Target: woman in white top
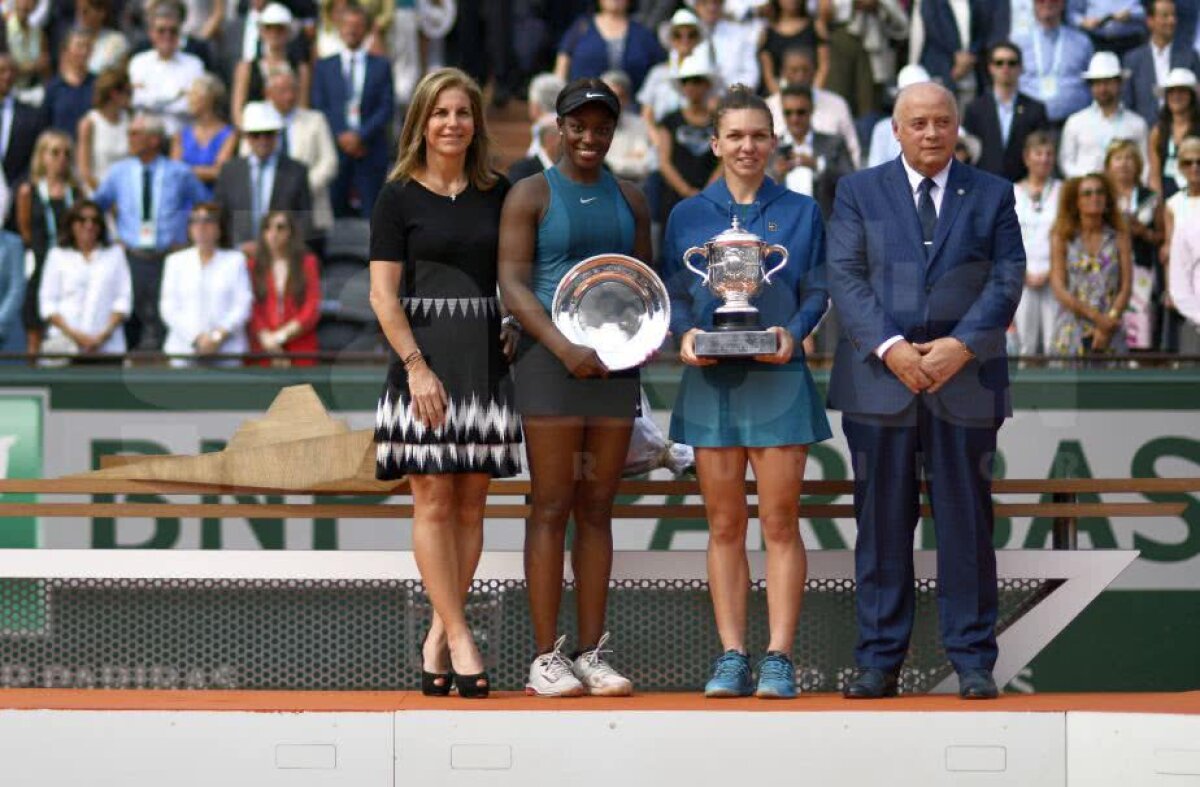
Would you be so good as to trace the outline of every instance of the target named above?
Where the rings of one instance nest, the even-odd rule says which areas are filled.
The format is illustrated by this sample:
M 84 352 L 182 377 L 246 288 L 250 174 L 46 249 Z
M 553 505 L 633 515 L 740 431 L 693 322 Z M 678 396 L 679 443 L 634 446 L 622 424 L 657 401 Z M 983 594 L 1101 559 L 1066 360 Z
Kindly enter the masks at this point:
M 1185 321 L 1180 328 L 1178 350 L 1183 355 L 1200 355 L 1200 222 L 1191 221 L 1178 226 L 1172 239 L 1170 250 L 1169 291 L 1173 304 Z M 1191 165 L 1190 170 L 1200 169 L 1197 165 Z M 1193 159 L 1196 153 L 1192 152 L 1187 155 Z
M 220 207 L 213 203 L 200 203 L 193 208 L 189 217 L 189 236 L 194 245 L 165 258 L 160 299 L 160 314 L 168 328 L 163 352 L 175 356 L 237 355 L 247 352 L 246 325 L 251 313 L 253 294 L 244 254 L 221 247 Z M 240 359 L 210 360 L 211 365 L 239 365 Z M 172 366 L 187 366 L 190 362 L 185 358 L 171 358 Z
M 1185 345 L 1195 348 L 1193 352 L 1200 350 L 1193 341 L 1195 337 L 1187 335 L 1195 332 L 1195 326 L 1184 325 L 1182 320 L 1188 317 L 1173 301 L 1187 275 L 1174 270 L 1176 253 L 1175 228 L 1195 227 L 1200 221 L 1200 137 L 1193 136 L 1184 138 L 1179 146 L 1177 165 L 1188 185 L 1174 194 L 1167 202 L 1164 216 L 1166 229 L 1165 240 L 1161 250 L 1164 277 L 1168 283 L 1168 290 L 1163 302 L 1163 314 L 1160 349 L 1165 352 L 1184 351 Z M 1180 261 L 1186 266 L 1193 266 L 1186 257 Z M 1189 247 L 1181 239 L 1180 252 Z
M 1056 156 L 1055 144 L 1049 134 L 1038 130 L 1027 137 L 1023 153 L 1023 159 L 1028 171 L 1027 177 L 1014 185 L 1016 211 L 1021 228 L 1027 260 L 1024 290 L 1014 318 L 1019 355 L 1026 356 L 1049 354 L 1050 335 L 1058 315 L 1059 305 L 1049 285 L 1050 265 L 1050 231 L 1056 219 L 1061 182 L 1052 177 Z
M 124 252 L 120 245 L 107 245 L 102 211 L 94 202 L 84 200 L 74 204 L 67 213 L 60 234 L 60 245 L 49 251 L 39 289 L 39 308 L 49 326 L 44 349 L 77 353 L 81 359 L 105 360 L 97 356 L 124 354 L 127 342 L 122 327 L 131 310 L 132 293 L 130 273 Z
M 128 142 L 128 129 L 131 117 L 130 110 L 132 86 L 124 69 L 110 69 L 100 74 L 94 84 L 93 108 L 80 121 L 77 133 L 76 167 L 81 181 L 90 191 L 94 191 L 115 162 L 129 155 Z

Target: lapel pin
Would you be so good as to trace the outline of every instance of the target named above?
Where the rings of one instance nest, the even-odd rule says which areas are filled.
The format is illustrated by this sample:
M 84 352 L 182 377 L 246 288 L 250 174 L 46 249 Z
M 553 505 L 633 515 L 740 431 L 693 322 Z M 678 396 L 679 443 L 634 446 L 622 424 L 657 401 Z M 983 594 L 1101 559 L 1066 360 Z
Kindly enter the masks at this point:
M 777 226 L 775 222 L 768 222 L 768 231 L 773 232 L 777 231 Z
M 961 196 L 965 194 L 965 190 L 961 188 L 957 189 L 957 193 L 960 197 Z

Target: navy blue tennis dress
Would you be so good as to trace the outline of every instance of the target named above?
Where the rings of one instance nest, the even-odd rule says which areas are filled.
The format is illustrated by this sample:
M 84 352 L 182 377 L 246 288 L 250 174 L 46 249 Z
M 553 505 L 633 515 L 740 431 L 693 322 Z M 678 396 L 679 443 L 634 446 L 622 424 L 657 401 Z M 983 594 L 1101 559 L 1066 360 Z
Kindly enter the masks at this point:
M 531 288 L 542 306 L 550 313 L 555 291 L 560 281 L 575 264 L 589 257 L 605 253 L 634 254 L 635 217 L 616 179 L 605 170 L 601 171 L 599 180 L 593 184 L 578 183 L 565 176 L 556 166 L 543 171 L 550 190 L 549 206 L 538 227 Z M 522 416 L 568 416 L 632 418 L 637 415 L 640 403 L 640 376 L 637 368 L 613 373 L 605 378 L 577 378 L 547 349 L 526 334 L 519 343 L 514 368 L 517 408 Z
M 403 263 L 400 298 L 418 347 L 450 397 L 444 425 L 432 430 L 411 415 L 407 373 L 393 349 L 386 383 L 376 410 L 376 476 L 382 480 L 397 479 L 407 474 L 484 472 L 496 477 L 513 476 L 521 471 L 521 434 L 519 417 L 512 405 L 511 380 L 500 342 L 500 312 L 497 294 L 497 261 L 500 209 L 509 184 L 503 179 L 484 192 L 471 185 L 454 199 L 434 193 L 415 180 L 389 182 L 378 196 L 371 222 L 371 260 Z
M 806 363 L 800 341 L 818 325 L 829 303 L 824 280 L 825 244 L 823 222 L 816 202 L 766 179 L 751 205 L 736 204 L 723 178 L 710 185 L 702 193 L 681 202 L 670 214 L 664 237 L 663 251 L 672 306 L 671 329 L 677 337 L 694 328 L 712 330 L 714 310 L 722 304 L 683 264 L 682 255 L 690 246 L 700 246 L 728 227 L 736 214 L 742 227 L 769 243 L 783 246 L 789 251 L 789 262 L 751 302 L 759 309 L 762 327 L 782 326 L 792 334 L 796 346 L 790 363 L 778 365 L 743 359 L 719 361 L 716 365 L 685 368 L 671 417 L 670 439 L 696 447 L 762 447 L 812 444 L 832 437 L 824 407 Z M 767 259 L 768 269 L 779 261 L 777 257 Z M 699 257 L 692 263 L 702 268 L 705 262 Z

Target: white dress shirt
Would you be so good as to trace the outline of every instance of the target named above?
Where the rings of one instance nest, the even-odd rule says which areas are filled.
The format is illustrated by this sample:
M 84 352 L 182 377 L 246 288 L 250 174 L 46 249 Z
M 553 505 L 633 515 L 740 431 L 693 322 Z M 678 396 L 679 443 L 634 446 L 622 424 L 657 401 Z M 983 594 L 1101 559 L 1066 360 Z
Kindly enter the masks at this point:
M 708 35 L 711 61 L 716 64 L 720 80 L 724 85 L 729 86 L 740 83 L 748 86 L 753 90 L 757 89 L 761 74 L 757 54 L 759 34 L 762 26 L 759 20 L 736 22 L 722 18 Z
M 155 49 L 150 49 L 133 56 L 129 62 L 128 73 L 134 90 L 133 104 L 136 109 L 148 111 L 162 116 L 167 135 L 171 136 L 178 132 L 189 116 L 186 94 L 194 81 L 204 73 L 202 61 L 198 57 L 178 50 L 171 59 L 163 60 Z
M 1106 116 L 1094 101 L 1091 105 L 1070 116 L 1065 123 L 1061 137 L 1059 161 L 1062 172 L 1066 177 L 1080 177 L 1090 173 L 1103 171 L 1105 154 L 1109 144 L 1115 139 L 1127 139 L 1136 143 L 1143 160 L 1148 162 L 1147 147 L 1148 131 L 1145 119 L 1120 105 L 1114 115 Z
M 930 190 L 930 195 L 934 205 L 935 212 L 939 215 L 953 158 L 943 168 L 931 178 L 935 184 Z M 919 204 L 921 183 L 925 180 L 926 176 L 917 171 L 901 156 L 901 160 L 909 182 L 915 208 Z M 895 335 L 882 342 L 876 350 L 876 354 L 881 360 L 892 346 L 903 339 L 903 335 Z
M 218 249 L 207 264 L 202 265 L 197 248 L 191 247 L 167 256 L 164 262 L 160 301 L 160 314 L 168 330 L 163 351 L 169 354 L 187 355 L 194 352 L 194 342 L 201 335 L 219 328 L 228 336 L 218 349 L 218 353 L 245 353 L 248 347 L 245 326 L 249 319 L 253 302 L 253 294 L 245 257 L 240 251 Z M 172 359 L 172 366 L 187 366 L 187 360 Z M 224 362 L 236 366 L 236 361 Z
M 357 50 L 344 50 L 341 54 L 343 77 L 348 80 L 352 72 L 354 79 L 353 84 L 348 83 L 347 120 L 350 127 L 357 130 L 361 123 L 361 108 L 367 63 L 366 50 L 361 48 Z M 353 63 L 353 73 L 350 67 Z
M 1169 41 L 1166 46 L 1159 48 L 1151 41 L 1149 44 L 1156 76 L 1155 85 L 1161 85 L 1165 82 L 1170 69 L 1170 57 L 1172 44 Z M 1160 96 L 1160 106 L 1162 102 L 1162 98 Z
M 38 297 L 40 313 L 46 318 L 57 314 L 73 329 L 95 336 L 106 329 L 113 314 L 130 315 L 132 291 L 129 269 L 124 252 L 119 245 L 94 249 L 89 260 L 77 249 L 57 247 L 51 249 L 47 255 Z M 102 353 L 124 353 L 126 349 L 125 332 L 118 327 L 97 350 Z M 48 328 L 48 337 L 60 337 L 63 333 L 56 325 Z

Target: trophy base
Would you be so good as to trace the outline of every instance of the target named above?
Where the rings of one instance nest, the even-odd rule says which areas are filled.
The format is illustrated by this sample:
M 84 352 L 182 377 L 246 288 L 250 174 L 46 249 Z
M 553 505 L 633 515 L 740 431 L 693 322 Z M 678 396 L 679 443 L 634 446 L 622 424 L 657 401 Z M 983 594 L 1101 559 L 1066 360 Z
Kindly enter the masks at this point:
M 694 350 L 697 357 L 716 358 L 727 358 L 750 357 L 758 355 L 775 353 L 778 349 L 778 336 L 775 332 L 758 330 L 730 330 L 726 329 L 695 334 Z

